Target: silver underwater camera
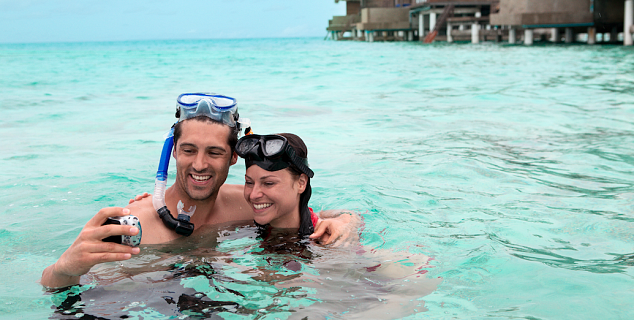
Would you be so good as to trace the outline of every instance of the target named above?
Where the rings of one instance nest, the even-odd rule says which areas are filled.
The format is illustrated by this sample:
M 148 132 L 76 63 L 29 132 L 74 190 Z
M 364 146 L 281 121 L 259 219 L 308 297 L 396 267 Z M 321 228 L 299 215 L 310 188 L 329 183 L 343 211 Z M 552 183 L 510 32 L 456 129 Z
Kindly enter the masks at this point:
M 109 217 L 103 225 L 115 224 L 118 225 L 126 225 L 138 228 L 139 230 L 138 234 L 134 236 L 122 235 L 114 235 L 103 239 L 104 242 L 112 242 L 127 245 L 132 247 L 136 247 L 140 244 L 142 235 L 141 223 L 137 217 L 132 215 L 126 215 L 128 216 L 113 217 Z

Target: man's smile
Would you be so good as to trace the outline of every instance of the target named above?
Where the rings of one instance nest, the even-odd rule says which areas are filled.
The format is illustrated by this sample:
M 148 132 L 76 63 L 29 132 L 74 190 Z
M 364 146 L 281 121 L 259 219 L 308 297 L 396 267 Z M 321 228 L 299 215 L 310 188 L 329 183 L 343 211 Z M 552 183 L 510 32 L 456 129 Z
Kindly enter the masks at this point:
M 203 184 L 207 182 L 207 181 L 211 179 L 211 175 L 204 175 L 190 174 L 191 179 L 197 184 Z

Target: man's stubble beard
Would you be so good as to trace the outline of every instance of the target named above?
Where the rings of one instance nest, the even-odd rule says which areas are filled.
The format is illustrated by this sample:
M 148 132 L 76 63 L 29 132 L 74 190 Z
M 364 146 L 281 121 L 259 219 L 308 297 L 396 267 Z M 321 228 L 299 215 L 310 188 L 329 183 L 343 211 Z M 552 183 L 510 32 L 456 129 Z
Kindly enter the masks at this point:
M 186 175 L 184 179 L 179 179 L 181 182 L 181 188 L 186 195 L 188 196 L 189 200 L 196 201 L 203 201 L 207 200 L 211 198 L 216 198 L 219 192 L 220 187 L 224 184 L 228 176 L 228 171 L 230 166 L 231 158 L 227 161 L 227 169 L 224 173 L 224 177 L 220 183 L 219 176 L 216 172 L 212 171 L 212 178 L 215 184 L 208 194 L 204 196 L 200 197 L 194 197 L 188 187 L 187 189 L 188 184 L 189 174 Z M 192 188 L 196 188 L 193 185 Z

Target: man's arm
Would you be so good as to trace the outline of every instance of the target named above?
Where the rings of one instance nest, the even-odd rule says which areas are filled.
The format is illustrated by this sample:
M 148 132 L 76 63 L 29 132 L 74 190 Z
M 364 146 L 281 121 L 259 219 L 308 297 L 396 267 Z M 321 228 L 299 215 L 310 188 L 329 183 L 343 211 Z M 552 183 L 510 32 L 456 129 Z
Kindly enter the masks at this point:
M 95 265 L 99 263 L 125 260 L 130 259 L 133 254 L 138 254 L 141 249 L 109 242 L 103 242 L 102 239 L 114 235 L 136 235 L 139 231 L 137 228 L 123 225 L 103 225 L 108 217 L 122 216 L 130 214 L 130 210 L 117 207 L 103 208 L 90 220 L 86 224 L 74 242 L 61 256 L 56 263 L 46 268 L 43 272 L 41 282 L 43 286 L 51 288 L 56 288 L 79 284 L 80 276 L 86 273 Z

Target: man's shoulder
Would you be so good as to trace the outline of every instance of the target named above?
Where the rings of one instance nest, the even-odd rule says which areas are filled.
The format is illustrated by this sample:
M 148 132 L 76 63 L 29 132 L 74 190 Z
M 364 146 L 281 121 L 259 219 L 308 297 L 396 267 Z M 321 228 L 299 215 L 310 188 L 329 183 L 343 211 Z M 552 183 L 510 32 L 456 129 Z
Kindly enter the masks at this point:
M 224 184 L 220 189 L 216 202 L 216 206 L 224 212 L 231 212 L 231 220 L 237 221 L 238 220 L 250 220 L 253 218 L 253 214 L 252 210 L 244 198 L 244 185 Z
M 231 198 L 236 197 L 243 198 L 243 193 L 244 187 L 243 185 L 229 184 L 223 184 L 220 189 L 219 192 L 219 196 L 222 197 L 229 197 Z
M 142 224 L 148 226 L 152 225 L 156 223 L 162 222 L 156 211 L 153 206 L 152 199 L 150 196 L 139 201 L 136 201 L 125 207 L 130 210 L 130 214 L 138 217 Z
M 152 201 L 152 197 L 151 196 L 142 199 L 138 201 L 135 201 L 127 206 L 125 207 L 131 210 L 131 214 L 138 216 L 142 215 L 146 215 L 155 211 L 153 205 Z
M 130 209 L 130 214 L 137 216 L 140 220 L 143 231 L 142 240 L 141 244 L 149 244 L 164 243 L 180 237 L 165 227 L 162 221 L 154 208 L 152 201 L 152 197 L 148 197 L 138 201 L 136 201 L 126 207 L 126 208 Z

